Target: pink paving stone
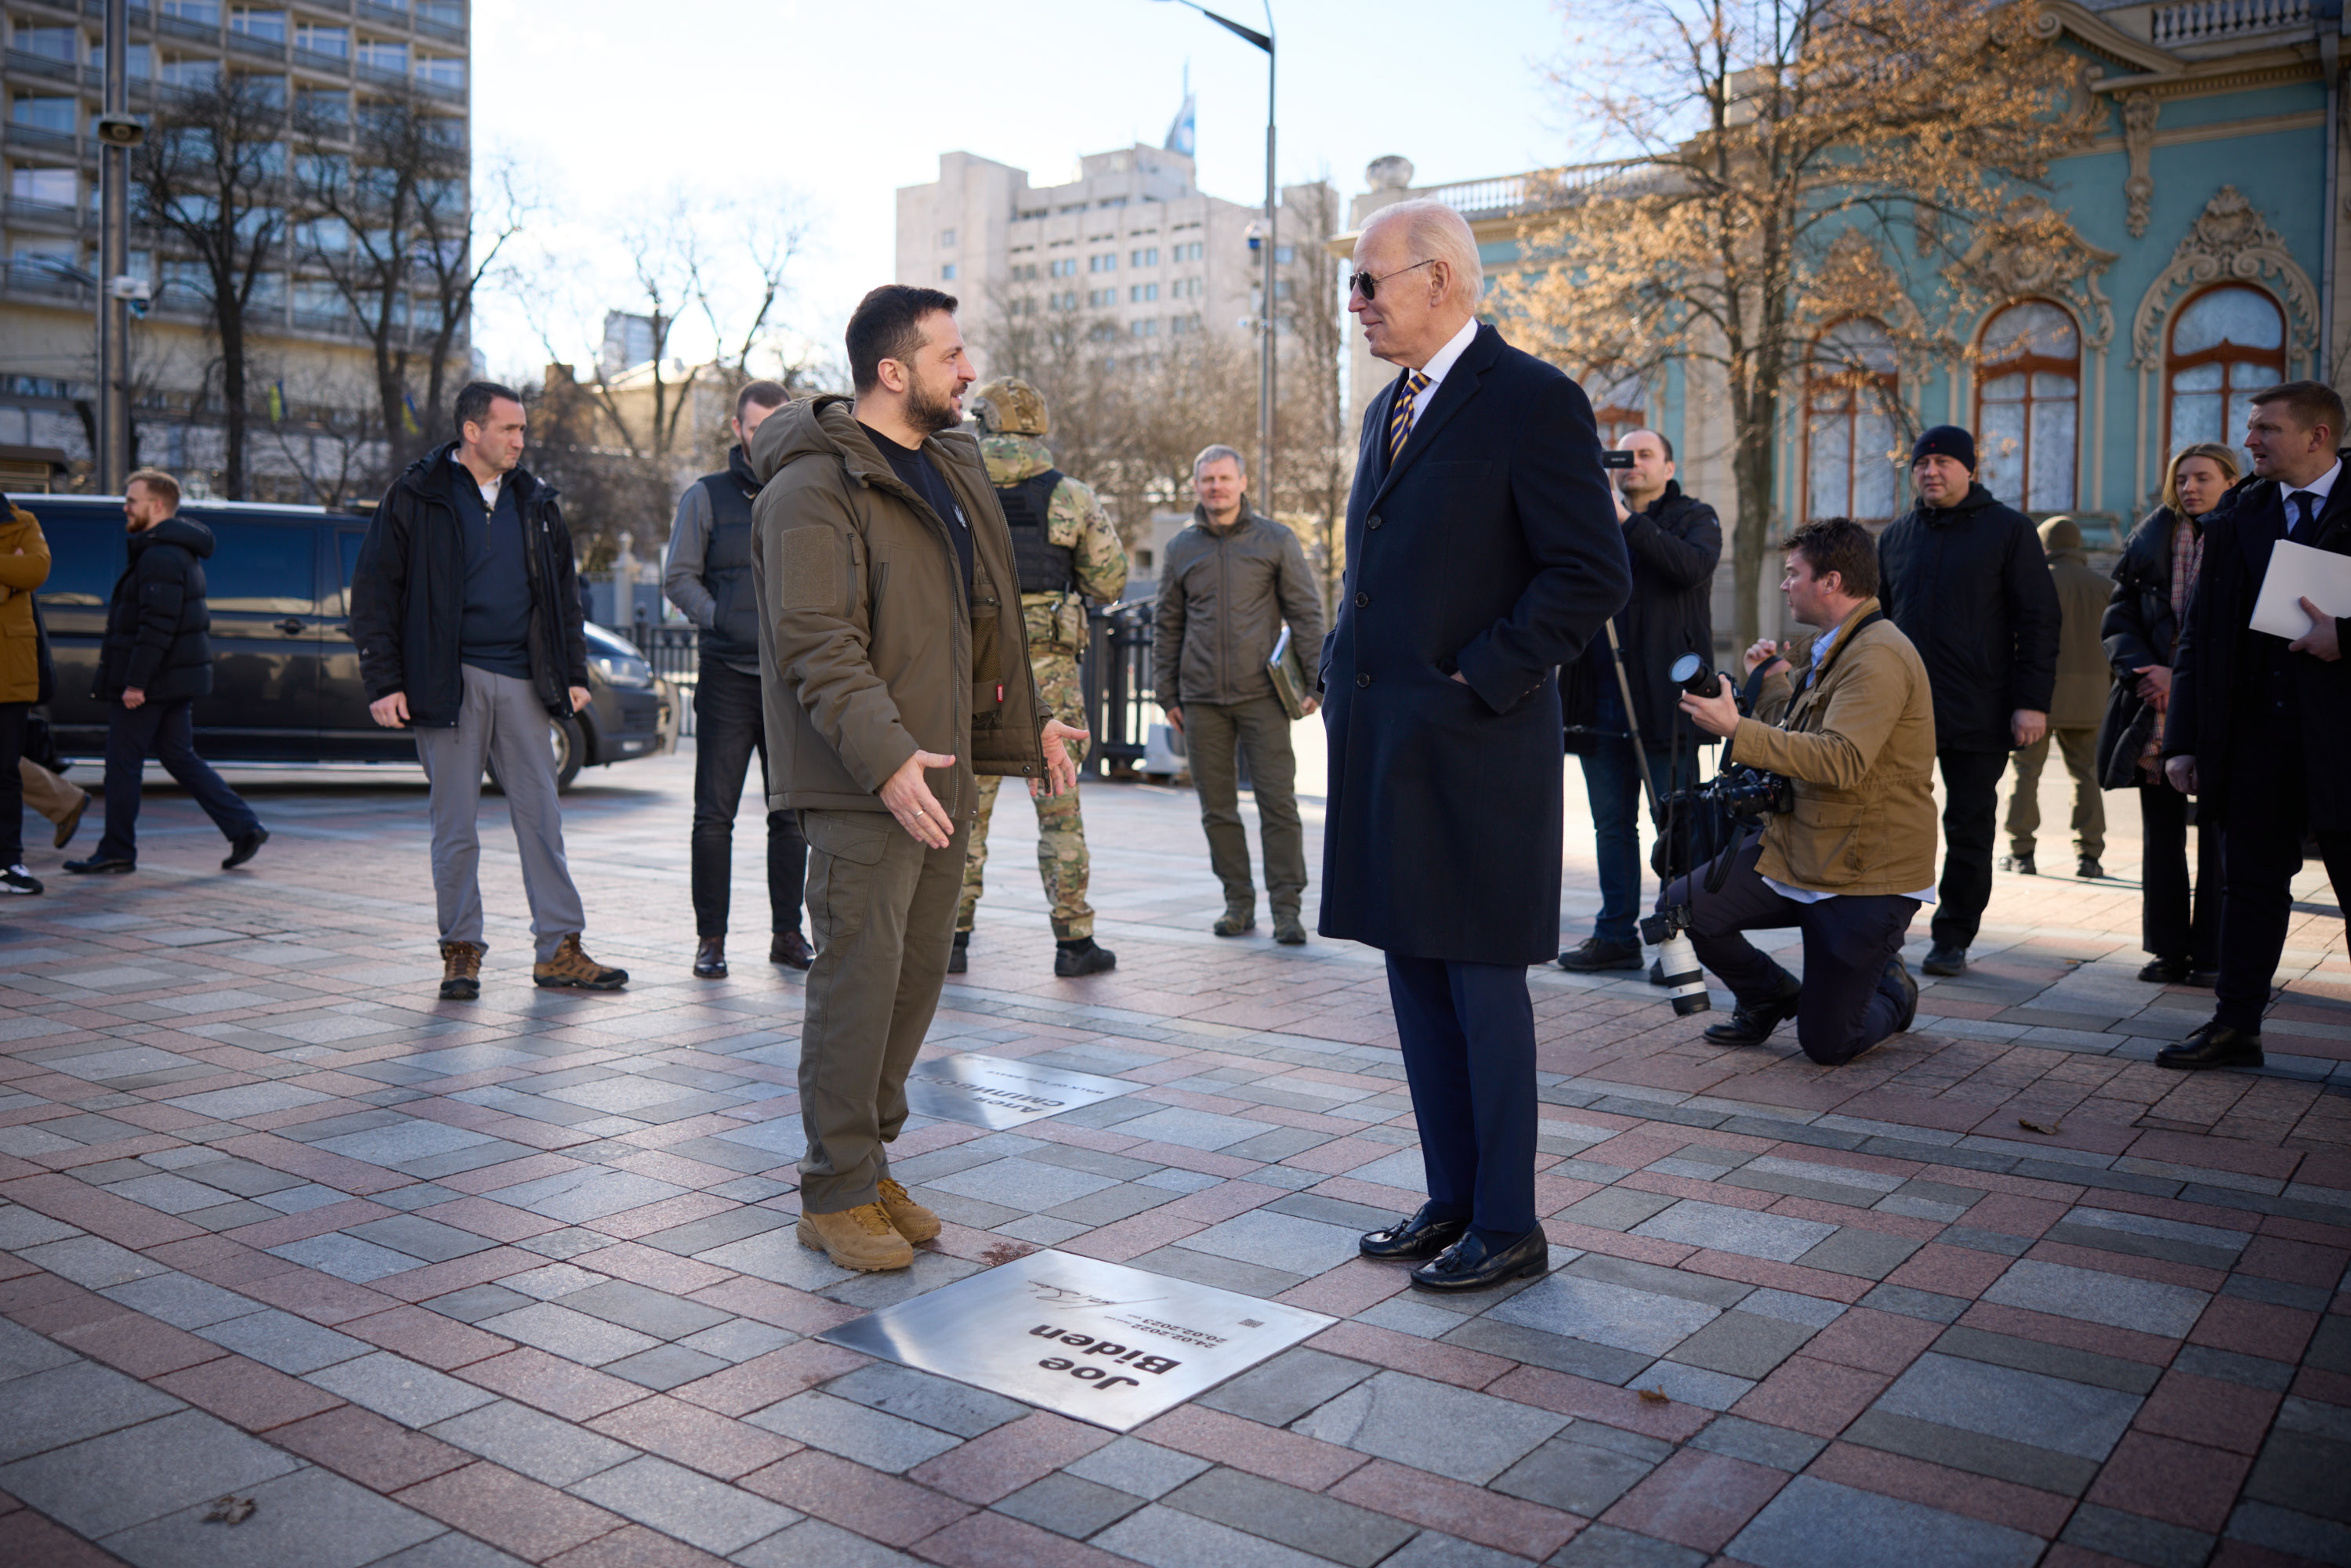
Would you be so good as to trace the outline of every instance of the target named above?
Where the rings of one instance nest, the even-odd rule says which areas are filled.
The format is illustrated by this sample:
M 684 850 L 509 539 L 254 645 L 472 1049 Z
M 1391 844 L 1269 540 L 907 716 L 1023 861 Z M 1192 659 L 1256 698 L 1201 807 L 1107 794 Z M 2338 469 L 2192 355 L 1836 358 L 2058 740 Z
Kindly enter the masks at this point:
M 0 1184 L 0 1197 L 42 1214 L 72 1224 L 113 1242 L 136 1250 L 205 1234 L 200 1228 L 112 1194 L 99 1191 L 68 1176 L 50 1174 Z
M 641 1525 L 630 1524 L 547 1560 L 547 1568 L 726 1568 L 726 1561 Z
M 2189 1343 L 2290 1362 L 2297 1361 L 2319 1322 L 2319 1313 L 2236 1297 L 2216 1295 L 2189 1335 Z
M 1112 1441 L 1113 1434 L 1041 1410 L 996 1428 L 910 1470 L 909 1479 L 977 1505 L 991 1504 Z
M 222 1234 L 238 1243 L 263 1250 L 398 1214 L 396 1210 L 363 1198 L 352 1198 L 234 1228 Z
M 1135 1435 L 1163 1446 L 1311 1491 L 1321 1491 L 1366 1462 L 1367 1457 L 1336 1446 L 1200 1406 L 1181 1406 L 1139 1427 Z
M 700 1192 L 692 1192 L 638 1208 L 602 1217 L 593 1221 L 590 1228 L 614 1237 L 629 1240 L 739 1207 L 739 1202 Z
M 811 1339 L 802 1341 L 673 1389 L 674 1396 L 732 1417 L 745 1415 L 866 1364 L 872 1358 L 847 1349 Z
M 256 1133 L 226 1139 L 212 1146 L 234 1155 L 348 1193 L 362 1195 L 413 1184 L 413 1177 L 264 1133 Z
M 665 1292 L 683 1294 L 708 1288 L 730 1278 L 729 1270 L 631 1241 L 582 1253 L 569 1260 L 575 1266 L 617 1276 Z M 601 1220 L 590 1228 L 601 1228 Z
M 586 1425 L 605 1435 L 719 1478 L 729 1480 L 783 1459 L 805 1448 L 801 1443 L 667 1396 L 656 1395 L 589 1421 Z
M 1365 1323 L 1342 1322 L 1306 1342 L 1311 1348 L 1474 1390 L 1484 1388 L 1519 1364 L 1463 1346 L 1451 1345 Z
M 1163 1206 L 1061 1242 L 1060 1249 L 1119 1263 L 1207 1229 L 1207 1222 L 1189 1220 L 1169 1214 Z
M 584 1421 L 648 1396 L 652 1391 L 528 1346 L 455 1369 L 452 1375 L 515 1400 L 575 1421 Z
M 1764 1287 L 1848 1302 L 1856 1301 L 1875 1287 L 1875 1281 L 1825 1270 L 1731 1253 L 1703 1249 L 1693 1252 L 1678 1265 L 1685 1270 Z
M 1665 1462 L 1602 1515 L 1602 1521 L 1709 1552 L 1720 1550 L 1771 1499 L 1790 1478 L 1785 1473 L 1723 1456 L 1686 1448 Z
M 303 1267 L 251 1280 L 237 1287 L 240 1294 L 329 1326 L 403 1304 L 392 1297 Z
M 472 1463 L 475 1456 L 358 1406 L 345 1406 L 270 1430 L 270 1441 L 376 1490 L 390 1492 Z
M 1614 1184 L 1620 1187 L 1712 1203 L 1719 1206 L 1760 1211 L 1771 1207 L 1780 1195 L 1640 1169 Z
M 1844 1429 L 1892 1381 L 1888 1376 L 1797 1354 L 1781 1365 L 1732 1406 L 1733 1413 L 1749 1419 L 1788 1427 L 1831 1438 Z
M 371 1287 L 405 1301 L 420 1301 L 545 1266 L 545 1258 L 516 1248 L 501 1247 L 390 1275 L 371 1282 Z
M 1260 1163 L 1164 1143 L 1144 1143 L 1129 1146 L 1124 1152 L 1130 1158 L 1228 1179 L 1247 1176 L 1259 1168 Z
M 1286 1196 L 1286 1190 L 1241 1180 L 1232 1181 L 1180 1197 L 1151 1212 L 1210 1225 L 1220 1223 Z
M 534 1480 L 486 1461 L 477 1462 L 409 1487 L 395 1494 L 395 1500 L 488 1542 L 532 1561 L 546 1559 L 609 1532 L 627 1522 L 617 1516 Z
M 2061 1531 L 2075 1505 L 2071 1499 L 2011 1482 L 1993 1479 L 1876 1449 L 1834 1441 L 1816 1458 L 1805 1473 L 1819 1479 L 1918 1503 L 2051 1538 Z
M 1896 1375 L 1904 1370 L 1940 1335 L 1944 1325 L 1858 1306 L 1846 1312 L 1806 1343 L 1803 1353 L 1813 1358 L 1869 1372 Z
M 1313 1194 L 1409 1216 L 1425 1200 L 1421 1195 L 1405 1189 L 1363 1181 L 1351 1176 L 1340 1176 L 1317 1184 L 1310 1189 Z
M 1888 1284 L 1971 1299 L 1979 1295 L 2005 1271 L 2011 1261 L 2007 1257 L 1954 1246 L 1930 1243 L 1910 1257 L 1886 1278 Z
M 780 1284 L 738 1275 L 687 1293 L 690 1300 L 802 1334 L 815 1334 L 862 1314 L 862 1310 L 838 1303 Z
M 470 1197 L 414 1211 L 424 1217 L 503 1243 L 515 1243 L 563 1227 L 561 1223 L 480 1197 Z
M 2143 1132 L 2129 1150 L 2130 1156 L 2193 1167 L 2226 1170 L 2276 1179 L 2289 1179 L 2304 1157 L 2301 1150 L 2266 1147 L 2235 1139 L 2199 1136 L 2158 1131 Z
M 2249 1457 L 2136 1431 L 2125 1434 L 2086 1495 L 2088 1501 L 2209 1533 L 2217 1533 L 2227 1521 L 2237 1493 L 2252 1462 Z
M 2211 1292 L 2219 1291 L 2227 1278 L 2224 1270 L 2043 1239 L 2026 1252 L 2027 1258 Z
M 1000 1514 L 989 1512 L 968 1515 L 914 1544 L 911 1550 L 921 1558 L 956 1568 L 1125 1568 L 1130 1560 L 1111 1555 L 1098 1549 Z
M 251 1432 L 264 1432 L 342 1406 L 343 1400 L 298 1379 L 240 1356 L 225 1356 L 152 1379 L 156 1386 Z
M 134 1376 L 149 1379 L 225 1356 L 223 1348 L 136 1312 L 120 1311 L 115 1314 L 52 1335 L 60 1343 Z
M 2351 1249 L 2351 1227 L 2334 1226 L 2280 1216 L 2263 1218 L 2258 1228 L 2261 1234 L 2318 1245 Z
M 421 1307 L 406 1306 L 345 1322 L 339 1331 L 438 1369 L 448 1370 L 515 1349 L 513 1342 Z
M 1391 1265 L 1379 1265 L 1359 1258 L 1352 1259 L 1276 1296 L 1275 1301 L 1345 1319 L 1409 1288 L 1407 1273 Z
M 1768 1207 L 1771 1213 L 1924 1241 L 1940 1234 L 1944 1228 L 1941 1223 L 1893 1213 L 1867 1209 L 1797 1196 L 1783 1196 Z
M 1543 1221 L 1543 1228 L 1552 1244 L 1669 1267 L 1677 1266 L 1699 1250 L 1686 1244 L 1633 1236 L 1553 1217 Z
M 2241 1255 L 2236 1265 L 2237 1271 L 2260 1277 L 2332 1290 L 2351 1264 L 2351 1251 L 2305 1243 L 2289 1242 L 2280 1238 L 2265 1235 L 2254 1237 Z
M 874 1540 L 902 1548 L 932 1534 L 973 1511 L 969 1506 L 900 1479 L 817 1450 L 807 1450 L 741 1479 L 739 1484 L 751 1491 Z
M 242 1281 L 295 1270 L 298 1265 L 216 1236 L 205 1236 L 152 1249 L 145 1254 L 152 1260 L 215 1284 L 236 1289 Z
M 520 1183 L 589 1168 L 583 1163 L 557 1154 L 544 1153 L 437 1178 L 438 1186 L 476 1196 Z M 551 1064 L 542 1064 L 542 1071 L 556 1071 Z
M 1540 1367 L 1521 1366 L 1489 1385 L 1485 1392 L 1556 1413 L 1594 1421 L 1674 1443 L 1685 1442 L 1714 1417 L 1710 1411 L 1676 1402 L 1657 1403 L 1642 1400 L 1635 1391 Z
M 1332 1497 L 1522 1557 L 1540 1561 L 1549 1557 L 1582 1529 L 1585 1521 L 1575 1515 L 1382 1459 L 1376 1459 L 1329 1489 Z
M 1343 1174 L 1396 1152 L 1395 1146 L 1370 1140 L 1352 1137 L 1342 1137 L 1283 1159 L 1282 1165 L 1328 1175 Z
M 1979 1301 L 1965 1311 L 1958 1321 L 1963 1325 L 2161 1366 L 2168 1364 L 2180 1343 L 2179 1340 Z

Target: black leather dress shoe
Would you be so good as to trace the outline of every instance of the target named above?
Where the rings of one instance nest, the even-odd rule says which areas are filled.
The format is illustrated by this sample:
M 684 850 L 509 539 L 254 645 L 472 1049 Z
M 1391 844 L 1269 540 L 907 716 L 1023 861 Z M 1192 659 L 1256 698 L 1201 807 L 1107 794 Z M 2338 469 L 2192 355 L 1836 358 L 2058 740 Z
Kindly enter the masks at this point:
M 1898 1014 L 1895 1033 L 1908 1032 L 1915 1019 L 1918 1004 L 1919 989 L 1916 978 L 1910 975 L 1902 958 L 1897 954 L 1887 965 L 1886 976 L 1904 996 L 1905 999 Z
M 2205 1070 L 2228 1067 L 2260 1067 L 2265 1062 L 2258 1033 L 2248 1033 L 2214 1020 L 2202 1027 L 2180 1043 L 2162 1049 L 2156 1059 L 2159 1067 L 2181 1070 Z
M 1541 1274 L 1549 1270 L 1548 1238 L 1539 1226 L 1499 1250 L 1493 1250 L 1472 1230 L 1434 1260 L 1411 1272 L 1411 1282 L 1420 1288 L 1437 1291 L 1473 1291 L 1489 1288 L 1517 1279 Z
M 2184 983 L 2190 974 L 2189 962 L 2185 959 L 2155 958 L 2144 965 L 2136 977 L 2140 981 L 2154 984 Z
M 1967 949 L 1961 946 L 1938 942 L 1930 945 L 1929 953 L 1921 964 L 1922 973 L 1941 977 L 1958 977 L 1967 969 Z
M 78 874 L 124 874 L 136 871 L 135 862 L 119 857 L 101 857 L 94 855 L 86 859 L 63 862 L 63 869 L 68 873 Z
M 260 848 L 268 841 L 270 835 L 266 828 L 256 827 L 253 831 L 232 841 L 230 853 L 220 862 L 223 870 L 234 869 L 251 860 Z
M 1435 1258 L 1462 1238 L 1468 1228 L 1467 1218 L 1440 1219 L 1430 1216 L 1431 1205 L 1425 1204 L 1409 1218 L 1387 1228 L 1364 1235 L 1359 1240 L 1359 1250 L 1362 1256 L 1378 1260 L 1401 1260 L 1420 1261 Z
M 812 966 L 814 952 L 805 936 L 798 930 L 773 935 L 769 962 L 804 972 Z
M 1766 1041 L 1780 1024 L 1797 1015 L 1800 993 L 1792 988 L 1778 997 L 1760 1003 L 1738 1005 L 1729 1019 L 1708 1027 L 1703 1032 L 1703 1038 L 1712 1043 L 1729 1046 L 1756 1046 Z
M 728 976 L 729 970 L 724 949 L 724 936 L 705 936 L 699 938 L 693 966 L 694 976 L 703 978 L 723 978 Z

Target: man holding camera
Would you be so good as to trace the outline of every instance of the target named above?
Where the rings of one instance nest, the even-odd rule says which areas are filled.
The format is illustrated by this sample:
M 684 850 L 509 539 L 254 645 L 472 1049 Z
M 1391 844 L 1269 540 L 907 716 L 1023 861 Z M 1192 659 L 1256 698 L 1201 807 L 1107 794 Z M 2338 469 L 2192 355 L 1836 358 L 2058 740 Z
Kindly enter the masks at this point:
M 1788 540 L 1783 589 L 1793 618 L 1822 632 L 1793 671 L 1771 640 L 1759 641 L 1745 655 L 1749 668 L 1765 674 L 1753 716 L 1742 716 L 1726 676 L 1714 695 L 1684 695 L 1679 706 L 1705 732 L 1729 739 L 1724 762 L 1786 779 L 1788 808 L 1767 814 L 1761 836 L 1735 842 L 1715 863 L 1668 888 L 1665 906 L 1690 909 L 1689 936 L 1699 960 L 1729 986 L 1739 1002 L 1732 1018 L 1704 1031 L 1718 1045 L 1759 1046 L 1792 1016 L 1803 1053 L 1821 1065 L 1841 1065 L 1911 1026 L 1918 988 L 1897 956 L 1917 907 L 1933 899 L 1938 834 L 1931 787 L 1936 753 L 1935 716 L 1926 667 L 1909 639 L 1879 610 L 1877 549 L 1865 528 L 1837 517 L 1801 527 Z M 1795 925 L 1804 933 L 1804 984 L 1753 946 L 1741 932 Z
M 1663 675 L 1677 658 L 1692 652 L 1711 662 L 1711 584 L 1721 552 L 1721 529 L 1715 509 L 1680 490 L 1670 443 L 1657 432 L 1639 430 L 1625 435 L 1616 456 L 1630 463 L 1617 472 L 1616 512 L 1633 572 L 1633 596 L 1615 620 L 1631 699 L 1630 718 L 1610 647 L 1596 641 L 1562 678 L 1571 750 L 1579 751 L 1593 824 L 1602 903 L 1593 936 L 1559 955 L 1560 967 L 1580 973 L 1642 968 L 1635 924 L 1641 902 L 1640 817 L 1643 775 L 1635 745 L 1647 753 L 1648 771 L 1660 793 L 1685 789 L 1696 776 L 1698 737 L 1674 706 L 1676 689 Z

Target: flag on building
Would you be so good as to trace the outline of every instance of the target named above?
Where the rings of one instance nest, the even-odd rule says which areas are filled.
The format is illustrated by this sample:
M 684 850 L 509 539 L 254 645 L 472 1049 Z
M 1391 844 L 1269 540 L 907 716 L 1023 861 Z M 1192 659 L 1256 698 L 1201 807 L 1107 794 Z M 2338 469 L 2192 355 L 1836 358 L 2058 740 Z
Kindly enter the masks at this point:
M 272 383 L 268 390 L 266 402 L 268 417 L 273 424 L 282 423 L 284 418 L 285 403 L 282 380 Z
M 1190 157 L 1196 155 L 1196 99 L 1188 85 L 1188 61 L 1185 67 L 1183 103 L 1170 126 L 1164 149 Z
M 421 433 L 412 394 L 403 392 L 403 401 L 402 423 L 406 433 L 413 435 Z

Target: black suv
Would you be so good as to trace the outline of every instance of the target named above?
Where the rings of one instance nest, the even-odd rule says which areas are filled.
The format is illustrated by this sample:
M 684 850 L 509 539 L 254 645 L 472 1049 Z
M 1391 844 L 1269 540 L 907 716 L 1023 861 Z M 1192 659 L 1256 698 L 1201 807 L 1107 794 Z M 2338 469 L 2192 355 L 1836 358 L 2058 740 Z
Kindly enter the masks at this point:
M 416 762 L 413 736 L 373 723 L 347 619 L 350 583 L 368 520 L 316 507 L 191 501 L 179 513 L 212 530 L 217 548 L 204 562 L 214 660 L 214 690 L 193 709 L 199 750 L 212 762 L 270 763 Z M 58 667 L 56 698 L 47 707 L 59 751 L 73 757 L 103 758 L 109 705 L 91 696 L 110 593 L 127 561 L 125 520 L 119 497 L 26 495 L 8 497 L 37 517 L 53 556 L 52 572 L 37 594 Z M 591 702 L 570 720 L 549 720 L 560 787 L 569 787 L 580 768 L 656 754 L 674 747 L 679 716 L 677 695 L 627 641 L 592 623 L 586 628 Z

